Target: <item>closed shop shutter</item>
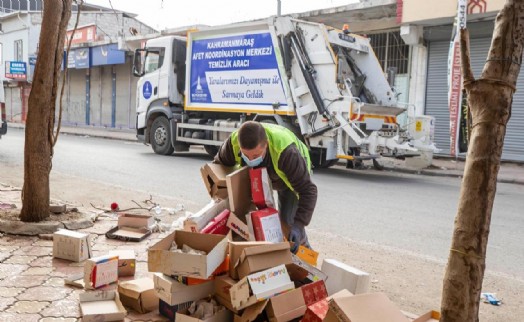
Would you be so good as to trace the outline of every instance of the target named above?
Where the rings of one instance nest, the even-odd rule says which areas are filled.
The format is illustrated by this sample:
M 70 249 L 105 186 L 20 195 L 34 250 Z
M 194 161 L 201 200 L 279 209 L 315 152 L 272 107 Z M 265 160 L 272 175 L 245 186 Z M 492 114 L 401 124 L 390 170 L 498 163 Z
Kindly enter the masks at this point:
M 447 104 L 447 61 L 450 41 L 434 41 L 429 43 L 429 47 L 426 100 L 426 114 L 436 117 L 435 132 L 435 141 L 438 148 L 442 149 L 441 155 L 449 155 L 450 150 L 449 125 L 449 112 Z M 512 112 L 512 116 L 508 124 L 502 158 L 505 160 L 520 161 L 524 161 L 524 74 L 521 70 L 517 84 L 517 90 L 514 96 Z M 491 44 L 491 38 L 473 38 L 470 44 L 472 70 L 477 79 L 480 75 L 483 67 Z

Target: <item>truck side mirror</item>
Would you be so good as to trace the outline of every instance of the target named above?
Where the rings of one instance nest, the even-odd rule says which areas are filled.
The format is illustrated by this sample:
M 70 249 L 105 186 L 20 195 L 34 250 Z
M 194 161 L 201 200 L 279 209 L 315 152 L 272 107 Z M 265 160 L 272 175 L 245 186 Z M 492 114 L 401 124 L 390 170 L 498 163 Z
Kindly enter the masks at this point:
M 137 77 L 140 77 L 144 75 L 144 70 L 142 60 L 143 59 L 145 50 L 143 49 L 137 49 L 134 54 L 133 69 L 133 75 Z

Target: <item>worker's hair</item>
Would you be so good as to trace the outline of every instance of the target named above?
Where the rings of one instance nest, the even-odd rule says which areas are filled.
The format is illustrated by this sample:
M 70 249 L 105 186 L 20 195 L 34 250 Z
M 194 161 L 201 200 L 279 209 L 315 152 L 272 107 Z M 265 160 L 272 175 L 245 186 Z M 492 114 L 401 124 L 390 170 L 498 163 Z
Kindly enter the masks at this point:
M 261 143 L 267 141 L 267 138 L 264 127 L 258 122 L 252 121 L 248 121 L 243 123 L 238 131 L 238 138 L 240 146 L 243 149 L 250 150 L 255 148 Z

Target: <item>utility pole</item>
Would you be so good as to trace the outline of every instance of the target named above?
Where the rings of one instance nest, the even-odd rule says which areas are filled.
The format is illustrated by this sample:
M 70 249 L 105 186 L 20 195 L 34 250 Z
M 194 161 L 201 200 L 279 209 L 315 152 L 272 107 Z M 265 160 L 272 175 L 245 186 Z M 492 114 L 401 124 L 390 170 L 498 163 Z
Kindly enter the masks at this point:
M 281 16 L 281 0 L 277 0 L 277 16 Z

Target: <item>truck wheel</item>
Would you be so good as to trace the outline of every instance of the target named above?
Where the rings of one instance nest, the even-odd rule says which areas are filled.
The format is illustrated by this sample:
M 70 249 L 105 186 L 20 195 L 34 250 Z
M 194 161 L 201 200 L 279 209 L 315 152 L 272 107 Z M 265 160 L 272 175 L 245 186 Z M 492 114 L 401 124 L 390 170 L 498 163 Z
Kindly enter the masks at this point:
M 204 145 L 204 149 L 210 156 L 215 157 L 219 150 L 219 146 L 209 145 Z
M 310 155 L 311 161 L 314 168 L 319 169 L 324 168 L 328 168 L 335 165 L 338 161 L 338 159 L 326 160 L 326 157 L 325 152 L 320 149 L 316 148 L 312 148 Z
M 161 116 L 156 118 L 153 123 L 150 130 L 150 140 L 153 149 L 155 153 L 162 155 L 170 155 L 174 152 L 174 148 L 172 145 L 170 131 L 169 122 L 167 118 Z

